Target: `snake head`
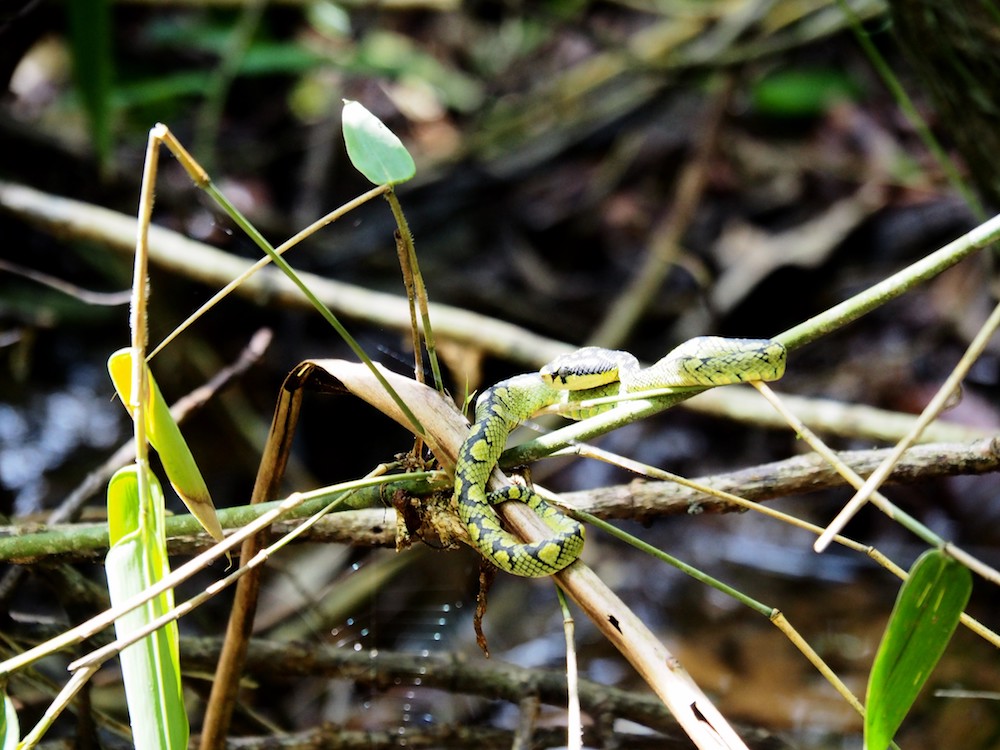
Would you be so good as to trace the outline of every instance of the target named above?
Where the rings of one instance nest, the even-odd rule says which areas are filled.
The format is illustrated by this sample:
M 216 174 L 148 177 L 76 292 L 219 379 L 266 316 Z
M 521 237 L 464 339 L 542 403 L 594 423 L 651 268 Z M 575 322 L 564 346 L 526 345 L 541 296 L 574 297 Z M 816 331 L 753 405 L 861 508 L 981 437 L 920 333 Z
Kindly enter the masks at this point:
M 634 356 L 625 352 L 590 346 L 582 348 L 574 352 L 557 357 L 540 369 L 541 379 L 548 385 L 559 390 L 583 390 L 617 382 L 625 369 L 638 369 L 638 362 Z

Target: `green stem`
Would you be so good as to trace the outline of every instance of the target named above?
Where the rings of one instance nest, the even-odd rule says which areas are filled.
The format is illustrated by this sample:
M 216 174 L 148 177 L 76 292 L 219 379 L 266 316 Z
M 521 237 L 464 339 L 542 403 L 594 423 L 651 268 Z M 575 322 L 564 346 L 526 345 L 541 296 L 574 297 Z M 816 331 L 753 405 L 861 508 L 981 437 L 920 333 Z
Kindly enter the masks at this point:
M 404 280 L 407 284 L 408 292 L 411 284 L 420 310 L 422 330 L 436 389 L 443 394 L 444 388 L 437 357 L 435 339 L 430 319 L 426 288 L 419 267 L 413 238 L 401 206 L 394 190 L 389 190 L 385 195 L 396 221 L 400 240 L 405 248 L 407 263 L 403 268 Z M 420 348 L 415 349 L 415 357 L 421 357 Z M 412 311 L 413 300 L 410 301 Z
M 578 520 L 597 527 L 636 548 L 674 567 L 700 582 L 710 586 L 766 617 L 770 617 L 774 609 L 746 595 L 729 585 L 645 542 L 593 515 L 574 508 L 570 514 Z
M 256 228 L 215 186 L 208 174 L 187 150 L 173 135 L 165 125 L 157 124 L 154 128 L 158 141 L 163 143 L 180 162 L 197 187 L 209 194 L 232 219 L 270 258 L 273 263 L 285 274 L 329 324 L 334 328 L 355 354 L 369 369 L 409 421 L 415 434 L 426 437 L 425 429 L 416 417 L 361 347 L 326 305 L 318 299 L 284 259 Z M 150 197 L 146 211 L 151 212 L 153 203 Z M 152 137 L 150 150 L 154 149 Z
M 1000 237 L 1000 215 L 997 215 L 931 254 L 862 292 L 818 315 L 774 337 L 790 350 L 811 342 L 852 322 L 878 307 L 936 276 L 965 258 L 972 253 L 997 241 Z
M 73 524 L 32 533 L 22 533 L 0 538 L 0 560 L 34 559 L 47 556 L 71 553 L 77 554 L 107 550 L 109 542 L 107 523 L 95 524 Z M 333 488 L 324 488 L 314 492 L 315 496 L 285 515 L 286 520 L 306 517 L 323 508 L 332 499 L 345 499 L 345 507 L 354 508 L 377 505 L 380 497 L 389 496 L 398 490 L 413 494 L 426 495 L 440 487 L 430 484 L 441 476 L 439 472 L 414 472 L 403 475 L 390 475 L 340 484 Z M 277 508 L 283 501 L 276 501 L 219 509 L 218 515 L 223 528 L 236 529 L 244 527 Z M 190 514 L 182 514 L 166 518 L 166 533 L 169 538 L 194 536 L 204 531 L 202 524 Z
M 941 273 L 974 252 L 1000 239 L 1000 215 L 997 215 L 933 253 L 862 292 L 774 337 L 791 351 L 842 327 Z M 574 443 L 584 442 L 636 420 L 644 418 L 669 408 L 704 389 L 693 388 L 648 399 L 638 399 L 620 404 L 617 408 L 589 419 L 569 425 L 507 450 L 501 458 L 501 468 L 525 465 Z
M 264 256 L 227 283 L 200 307 L 177 326 L 147 355 L 148 362 L 205 313 L 259 270 L 271 262 L 270 256 Z M 287 251 L 329 224 L 339 219 L 368 201 L 390 189 L 386 184 L 372 189 L 343 204 L 298 232 L 275 248 L 277 255 L 284 255 Z M 170 142 L 167 142 L 168 148 L 173 148 Z
M 426 436 L 425 429 L 410 409 L 371 360 L 360 345 L 325 304 L 318 299 L 284 259 L 260 233 L 218 189 L 209 178 L 201 187 L 221 206 L 250 238 L 270 257 L 272 261 L 298 288 L 320 314 L 336 331 L 354 353 L 369 369 L 409 421 L 414 432 L 422 437 Z

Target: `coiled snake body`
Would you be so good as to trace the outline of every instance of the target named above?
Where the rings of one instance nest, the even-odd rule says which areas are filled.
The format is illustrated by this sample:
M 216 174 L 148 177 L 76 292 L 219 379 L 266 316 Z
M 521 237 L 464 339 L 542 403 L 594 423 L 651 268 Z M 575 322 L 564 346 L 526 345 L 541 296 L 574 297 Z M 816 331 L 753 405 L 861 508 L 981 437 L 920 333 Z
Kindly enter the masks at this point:
M 579 557 L 585 542 L 582 524 L 562 514 L 527 487 L 509 485 L 495 492 L 487 492 L 486 485 L 504 449 L 508 435 L 517 425 L 546 406 L 557 403 L 668 387 L 708 387 L 755 380 L 774 381 L 784 374 L 786 352 L 783 344 L 767 339 L 733 339 L 717 337 L 698 337 L 683 343 L 649 368 L 641 369 L 636 358 L 627 352 L 588 347 L 553 360 L 540 371 L 504 380 L 484 392 L 477 401 L 474 424 L 458 455 L 455 472 L 455 496 L 460 516 L 478 550 L 496 566 L 512 574 L 529 577 L 543 577 L 559 571 Z M 552 531 L 551 537 L 526 545 L 502 528 L 492 505 L 508 500 L 519 500 L 533 509 Z M 615 407 L 611 405 L 568 414 L 579 419 Z

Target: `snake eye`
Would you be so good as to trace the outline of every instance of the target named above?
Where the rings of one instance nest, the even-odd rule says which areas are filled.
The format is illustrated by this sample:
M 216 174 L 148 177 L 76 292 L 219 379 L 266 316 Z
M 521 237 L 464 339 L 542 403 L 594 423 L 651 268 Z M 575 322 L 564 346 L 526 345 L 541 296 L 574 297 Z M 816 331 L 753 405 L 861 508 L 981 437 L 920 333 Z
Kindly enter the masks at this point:
M 566 380 L 566 375 L 564 369 L 561 368 L 555 369 L 548 365 L 547 365 L 540 370 L 540 376 L 544 382 L 551 385 L 558 381 L 565 384 Z

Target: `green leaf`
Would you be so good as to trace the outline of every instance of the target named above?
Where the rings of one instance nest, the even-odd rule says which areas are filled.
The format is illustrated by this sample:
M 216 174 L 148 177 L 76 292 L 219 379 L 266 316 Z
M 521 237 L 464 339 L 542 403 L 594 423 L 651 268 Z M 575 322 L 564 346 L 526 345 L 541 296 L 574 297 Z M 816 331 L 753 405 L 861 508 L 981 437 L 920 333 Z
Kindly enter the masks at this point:
M 13 702 L 9 696 L 4 691 L 3 700 L 3 711 L 0 715 L 0 744 L 0 750 L 15 750 L 20 740 L 20 735 L 19 722 Z
M 111 102 L 113 71 L 111 3 L 107 0 L 70 0 L 67 5 L 69 33 L 71 45 L 75 84 L 88 117 L 94 147 L 99 163 L 106 167 L 111 151 Z
M 857 99 L 859 87 L 843 71 L 819 68 L 806 69 L 796 68 L 777 72 L 756 83 L 751 94 L 754 109 L 764 115 L 780 117 L 813 117 L 823 114 L 834 102 Z
M 170 413 L 169 408 L 147 366 L 149 394 L 145 409 L 145 424 L 148 441 L 158 453 L 171 485 L 191 512 L 217 542 L 224 537 L 210 494 L 191 452 Z M 108 360 L 109 373 L 120 398 L 127 408 L 131 398 L 131 349 L 125 348 L 114 353 Z
M 389 184 L 394 185 L 411 179 L 415 173 L 415 163 L 403 144 L 382 122 L 358 102 L 345 100 L 342 116 L 344 137 L 348 155 L 352 163 L 368 180 L 377 185 Z
M 172 621 L 123 650 L 120 658 L 134 746 L 142 750 L 185 750 L 189 737 L 189 726 L 183 700 L 180 672 L 178 630 L 176 621 Z M 169 573 L 166 551 L 162 489 L 152 472 L 145 470 L 142 476 L 148 487 L 151 501 L 143 508 L 139 499 L 140 469 L 134 464 L 117 471 L 108 485 L 108 511 L 112 545 L 106 558 L 106 572 L 112 603 L 117 605 L 147 589 Z M 123 637 L 147 625 L 173 607 L 173 593 L 168 591 L 115 620 L 117 637 Z
M 134 474 L 135 466 L 131 465 L 116 472 L 109 481 L 107 496 L 108 507 L 109 547 L 112 547 L 128 535 L 136 532 L 140 526 L 140 505 L 136 479 Z
M 937 550 L 928 550 L 916 561 L 900 591 L 873 665 L 868 684 L 864 733 L 866 750 L 886 750 L 948 643 L 971 593 L 972 579 L 969 569 Z

